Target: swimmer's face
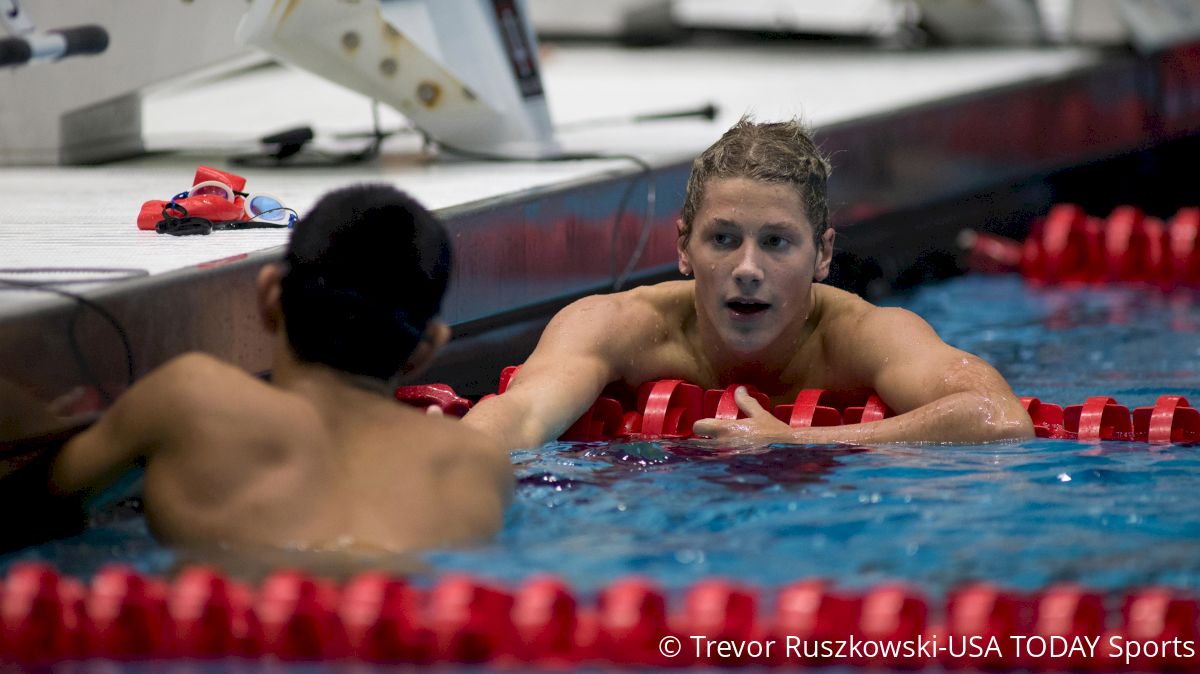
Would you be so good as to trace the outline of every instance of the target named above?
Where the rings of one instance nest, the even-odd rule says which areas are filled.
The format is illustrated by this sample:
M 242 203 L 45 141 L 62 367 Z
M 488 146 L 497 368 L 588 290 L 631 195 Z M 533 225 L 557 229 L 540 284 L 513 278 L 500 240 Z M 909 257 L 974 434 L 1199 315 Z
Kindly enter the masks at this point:
M 686 245 L 678 244 L 680 272 L 695 274 L 695 302 L 703 330 L 712 331 L 728 351 L 749 355 L 776 347 L 787 348 L 786 342 L 801 330 L 812 307 L 811 290 L 813 282 L 825 279 L 829 272 L 834 232 L 828 228 L 818 248 L 799 193 L 789 185 L 766 183 L 746 178 L 711 179 L 694 219 L 691 237 Z

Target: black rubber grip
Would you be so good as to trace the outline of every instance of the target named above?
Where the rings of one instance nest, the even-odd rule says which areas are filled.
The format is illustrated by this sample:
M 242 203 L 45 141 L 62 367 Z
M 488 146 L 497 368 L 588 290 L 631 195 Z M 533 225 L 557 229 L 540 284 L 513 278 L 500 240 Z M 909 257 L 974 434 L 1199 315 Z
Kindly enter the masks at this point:
M 0 40 L 0 67 L 23 64 L 29 61 L 32 56 L 32 50 L 28 42 L 20 38 L 5 38 Z
M 315 136 L 311 127 L 305 126 L 284 130 L 264 137 L 260 140 L 264 144 L 302 144 L 313 140 Z
M 670 112 L 643 114 L 635 117 L 635 121 L 648 121 L 672 119 L 678 118 L 699 117 L 712 121 L 717 116 L 717 108 L 713 103 L 709 103 L 701 107 L 695 109 Z
M 47 32 L 60 35 L 65 39 L 66 47 L 62 57 L 84 54 L 99 54 L 107 49 L 109 42 L 108 32 L 104 28 L 94 25 L 85 25 L 76 27 L 52 30 Z

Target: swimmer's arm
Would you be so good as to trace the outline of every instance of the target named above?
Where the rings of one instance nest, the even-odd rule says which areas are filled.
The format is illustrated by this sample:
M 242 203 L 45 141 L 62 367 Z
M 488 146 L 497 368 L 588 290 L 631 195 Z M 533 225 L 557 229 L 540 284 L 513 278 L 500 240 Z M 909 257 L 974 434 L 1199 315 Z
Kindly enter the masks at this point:
M 522 366 L 503 394 L 480 402 L 462 420 L 493 438 L 506 450 L 535 447 L 558 437 L 591 406 L 607 384 L 616 377 L 613 359 L 624 340 L 614 336 L 614 330 L 620 333 L 620 308 L 609 297 L 589 297 L 574 303 L 558 313 L 544 331 L 533 353 Z
M 192 360 L 203 356 L 180 356 L 145 376 L 115 401 L 96 423 L 67 443 L 56 458 L 51 471 L 51 490 L 59 494 L 88 496 L 109 486 L 140 459 L 147 456 L 170 431 L 169 425 L 186 406 L 178 404 L 180 384 L 187 380 Z
M 925 321 L 915 314 L 897 308 L 873 308 L 857 319 L 854 331 L 857 339 L 844 342 L 833 359 L 833 366 L 844 371 L 847 378 L 871 386 L 897 415 L 885 420 L 843 428 L 842 435 L 858 434 L 849 441 L 867 442 L 916 441 L 953 442 L 981 442 L 1034 436 L 1031 421 L 1007 383 L 994 368 L 978 357 L 946 345 Z M 856 342 L 856 348 L 846 348 Z
M 876 367 L 872 375 L 875 391 L 899 414 L 879 431 L 889 434 L 894 433 L 902 440 L 924 440 L 951 442 L 974 442 L 1033 437 L 1033 427 L 1028 415 L 1009 385 L 993 367 L 978 357 L 946 345 L 925 321 L 913 313 L 900 309 L 874 309 L 863 320 L 863 334 L 869 355 L 863 361 Z

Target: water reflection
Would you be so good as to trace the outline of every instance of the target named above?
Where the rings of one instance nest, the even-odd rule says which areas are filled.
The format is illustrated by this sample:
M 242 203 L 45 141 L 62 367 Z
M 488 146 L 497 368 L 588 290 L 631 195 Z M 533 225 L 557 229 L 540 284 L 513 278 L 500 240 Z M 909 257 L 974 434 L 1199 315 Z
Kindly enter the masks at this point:
M 597 486 L 611 485 L 631 475 L 674 467 L 685 471 L 689 464 L 696 468 L 698 479 L 738 491 L 756 491 L 771 487 L 804 485 L 819 482 L 848 456 L 869 451 L 867 447 L 846 445 L 775 445 L 733 449 L 716 445 L 708 441 L 641 441 L 606 443 L 562 443 L 554 455 L 564 470 L 560 472 L 541 470 L 519 476 L 519 484 L 524 487 L 572 491 L 584 485 Z M 592 464 L 586 474 L 586 479 L 574 474 L 577 463 Z

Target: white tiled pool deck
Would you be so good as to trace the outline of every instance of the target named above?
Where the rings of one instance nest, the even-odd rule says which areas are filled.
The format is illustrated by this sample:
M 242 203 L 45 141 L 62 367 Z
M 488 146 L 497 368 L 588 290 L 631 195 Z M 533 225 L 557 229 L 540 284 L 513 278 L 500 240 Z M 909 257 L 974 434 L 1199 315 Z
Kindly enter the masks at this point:
M 205 237 L 171 237 L 135 229 L 135 218 L 143 200 L 165 198 L 187 187 L 197 164 L 209 164 L 246 175 L 250 188 L 274 194 L 302 213 L 326 190 L 357 181 L 383 181 L 396 184 L 436 210 L 559 187 L 611 173 L 633 171 L 631 161 L 613 160 L 506 164 L 429 158 L 413 134 L 394 136 L 385 143 L 382 158 L 359 165 L 318 169 L 241 169 L 228 163 L 229 153 L 254 149 L 246 143 L 266 134 L 297 125 L 312 125 L 322 143 L 339 134 L 371 129 L 371 104 L 365 97 L 297 69 L 273 67 L 249 70 L 187 91 L 163 90 L 148 96 L 144 108 L 144 135 L 149 149 L 187 149 L 98 167 L 0 167 L 0 269 L 103 267 L 142 270 L 153 275 L 285 244 L 287 232 L 270 230 L 227 232 Z M 800 115 L 816 128 L 969 94 L 1059 75 L 1094 64 L 1101 57 L 1088 49 L 1001 49 L 912 52 L 778 45 L 709 48 L 679 47 L 634 50 L 602 46 L 548 46 L 543 57 L 545 89 L 565 150 L 634 154 L 657 166 L 688 160 L 746 112 L 765 120 Z M 609 124 L 587 128 L 587 121 L 698 107 L 710 102 L 718 105 L 718 119 Z M 24 293 L 0 293 L 0 313 L 40 299 Z M 397 112 L 382 110 L 383 128 L 396 128 L 405 123 Z

